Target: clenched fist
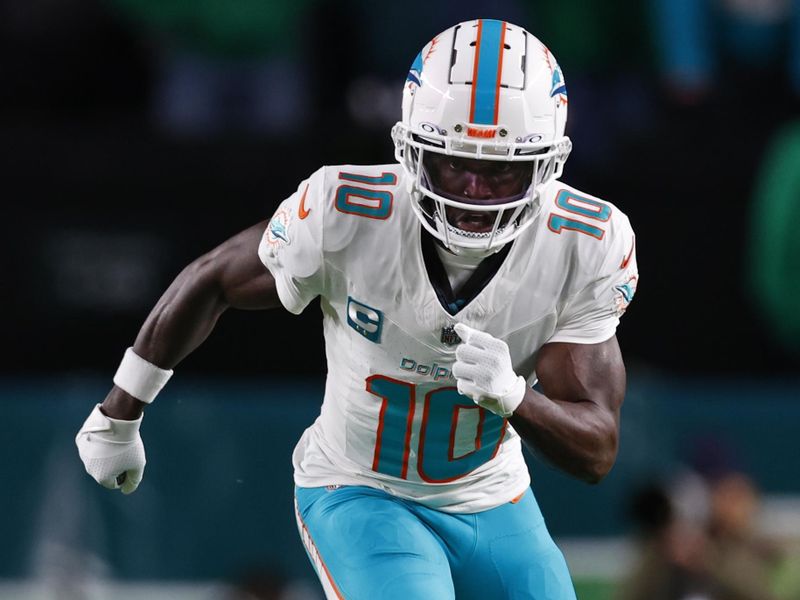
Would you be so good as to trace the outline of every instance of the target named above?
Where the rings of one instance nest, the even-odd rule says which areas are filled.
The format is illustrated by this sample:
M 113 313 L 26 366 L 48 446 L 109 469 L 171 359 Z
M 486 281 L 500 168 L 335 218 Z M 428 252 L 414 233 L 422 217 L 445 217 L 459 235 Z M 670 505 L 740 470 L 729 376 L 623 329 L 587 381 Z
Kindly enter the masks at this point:
M 456 348 L 456 361 L 451 371 L 457 381 L 458 392 L 470 398 L 479 405 L 504 418 L 510 417 L 522 401 L 527 387 L 525 379 L 514 372 L 507 344 L 487 333 L 479 331 L 460 323 L 455 325 L 455 330 L 463 342 Z
M 109 418 L 101 412 L 98 404 L 84 423 L 76 437 L 76 444 L 87 473 L 100 484 L 109 489 L 121 489 L 123 494 L 129 494 L 136 490 L 142 478 L 146 462 L 144 448 L 139 431 L 143 416 L 135 420 L 122 420 Z

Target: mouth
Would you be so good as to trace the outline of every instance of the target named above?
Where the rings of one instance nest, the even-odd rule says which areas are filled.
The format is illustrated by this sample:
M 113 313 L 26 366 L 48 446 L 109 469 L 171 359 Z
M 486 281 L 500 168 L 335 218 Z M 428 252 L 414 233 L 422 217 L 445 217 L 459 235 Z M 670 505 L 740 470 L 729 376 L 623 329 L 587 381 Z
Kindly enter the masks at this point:
M 487 233 L 492 231 L 497 214 L 490 212 L 485 212 L 469 211 L 457 209 L 450 209 L 448 212 L 448 219 L 451 225 L 464 231 L 475 233 Z

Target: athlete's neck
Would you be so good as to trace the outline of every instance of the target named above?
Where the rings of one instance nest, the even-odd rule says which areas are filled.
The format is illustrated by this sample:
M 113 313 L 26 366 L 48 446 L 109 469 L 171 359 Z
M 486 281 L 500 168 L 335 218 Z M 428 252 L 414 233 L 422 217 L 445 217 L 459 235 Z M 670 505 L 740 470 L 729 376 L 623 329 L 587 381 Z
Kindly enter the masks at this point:
M 452 289 L 456 294 L 477 268 L 484 257 L 473 257 L 454 254 L 445 248 L 441 244 L 437 243 L 435 245 L 437 253 L 443 265 Z

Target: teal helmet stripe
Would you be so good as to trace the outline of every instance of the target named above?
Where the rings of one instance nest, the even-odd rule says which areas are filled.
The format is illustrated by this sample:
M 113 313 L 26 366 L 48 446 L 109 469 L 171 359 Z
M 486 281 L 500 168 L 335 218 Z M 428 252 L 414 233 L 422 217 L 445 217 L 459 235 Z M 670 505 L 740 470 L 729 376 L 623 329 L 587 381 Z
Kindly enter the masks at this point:
M 497 125 L 500 81 L 506 23 L 498 20 L 480 20 L 478 27 L 478 37 L 476 45 L 470 118 L 470 123 L 485 125 Z

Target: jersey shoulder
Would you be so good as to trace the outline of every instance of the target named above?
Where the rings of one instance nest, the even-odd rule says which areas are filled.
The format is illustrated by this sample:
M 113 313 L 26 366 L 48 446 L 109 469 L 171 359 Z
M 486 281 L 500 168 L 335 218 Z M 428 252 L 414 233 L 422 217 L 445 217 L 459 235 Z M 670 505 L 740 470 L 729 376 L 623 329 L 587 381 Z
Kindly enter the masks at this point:
M 622 210 L 609 201 L 577 189 L 560 181 L 555 181 L 545 189 L 542 200 L 542 211 L 547 221 L 547 228 L 556 233 L 575 232 L 570 238 L 578 241 L 592 239 L 602 242 L 604 246 L 613 244 L 615 238 L 632 234 L 632 229 L 628 218 Z
M 313 248 L 322 253 L 331 250 L 339 250 L 356 236 L 368 236 L 370 230 L 385 232 L 388 228 L 384 223 L 397 221 L 399 209 L 407 204 L 400 196 L 405 187 L 403 170 L 399 164 L 382 165 L 335 165 L 323 166 L 301 182 L 295 192 L 281 203 L 270 222 L 265 238 L 269 246 L 277 247 L 293 245 L 296 249 L 299 243 L 306 251 Z M 292 245 L 292 239 L 297 239 L 298 243 Z
M 314 200 L 327 205 L 326 212 L 330 214 L 350 215 L 378 221 L 390 219 L 396 212 L 396 197 L 404 177 L 402 167 L 398 164 L 386 164 L 382 165 L 336 165 L 323 167 L 314 175 L 320 177 L 322 184 L 315 189 L 320 198 Z
M 328 295 L 340 278 L 337 274 L 346 271 L 350 265 L 361 263 L 380 265 L 378 260 L 365 261 L 365 256 L 373 259 L 385 249 L 394 247 L 404 234 L 403 227 L 395 226 L 403 221 L 400 207 L 409 204 L 398 198 L 400 190 L 405 190 L 401 165 L 382 165 L 366 166 L 342 165 L 322 167 L 300 183 L 296 191 L 281 203 L 269 222 L 258 249 L 259 257 L 276 279 L 280 300 L 289 311 L 299 313 L 316 295 Z
M 313 197 L 309 202 L 320 207 L 323 245 L 323 252 L 337 252 L 357 241 L 361 244 L 367 244 L 374 238 L 380 241 L 400 229 L 398 225 L 403 222 L 406 210 L 404 173 L 400 164 L 366 165 L 348 165 L 325 166 L 315 174 L 320 180 L 316 186 L 312 185 Z
M 555 181 L 544 189 L 541 206 L 542 227 L 551 234 L 548 239 L 589 270 L 596 273 L 610 268 L 627 267 L 626 257 L 633 255 L 634 233 L 627 215 L 618 207 L 606 200 L 582 191 L 560 181 Z M 609 264 L 614 262 L 616 267 Z

